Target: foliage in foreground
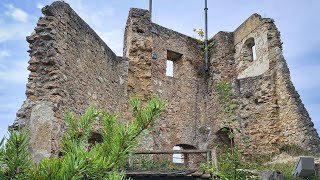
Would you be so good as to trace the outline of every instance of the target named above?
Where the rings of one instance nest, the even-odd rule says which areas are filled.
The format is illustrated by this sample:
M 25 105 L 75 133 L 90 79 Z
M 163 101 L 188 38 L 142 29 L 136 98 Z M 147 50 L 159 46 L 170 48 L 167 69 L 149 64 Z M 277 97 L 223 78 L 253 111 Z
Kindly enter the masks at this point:
M 178 170 L 186 170 L 186 167 L 183 165 L 185 164 L 180 164 L 174 163 L 168 159 L 170 159 L 173 157 L 167 157 L 155 159 L 156 158 L 152 155 L 136 155 L 136 157 L 131 158 L 132 164 L 131 166 L 126 169 L 135 170 Z
M 55 157 L 44 159 L 38 164 L 32 164 L 29 155 L 27 147 L 28 145 L 28 137 L 26 131 L 17 131 L 9 130 L 9 137 L 5 145 L 1 141 L 0 156 L 1 169 L 0 174 L 0 179 L 33 179 L 37 180 L 41 179 L 103 179 L 114 180 L 125 179 L 121 171 L 127 162 L 128 156 L 137 143 L 139 135 L 145 130 L 153 125 L 153 124 L 165 107 L 165 103 L 156 98 L 152 98 L 146 106 L 142 107 L 141 101 L 134 97 L 131 101 L 134 120 L 126 124 L 119 121 L 116 114 L 110 114 L 104 111 L 97 111 L 94 107 L 89 108 L 78 120 L 72 113 L 67 113 L 65 117 L 67 125 L 66 135 L 62 140 L 61 157 Z M 101 127 L 99 132 L 102 137 L 102 142 L 89 146 L 88 141 L 92 132 L 92 127 L 94 123 L 98 123 Z
M 0 179 L 28 179 L 28 178 L 27 174 L 31 164 L 30 158 L 28 150 L 28 133 L 26 130 L 16 131 L 9 129 L 8 133 L 9 137 L 9 139 L 7 139 L 6 143 L 4 143 L 5 139 L 3 138 L 0 143 Z

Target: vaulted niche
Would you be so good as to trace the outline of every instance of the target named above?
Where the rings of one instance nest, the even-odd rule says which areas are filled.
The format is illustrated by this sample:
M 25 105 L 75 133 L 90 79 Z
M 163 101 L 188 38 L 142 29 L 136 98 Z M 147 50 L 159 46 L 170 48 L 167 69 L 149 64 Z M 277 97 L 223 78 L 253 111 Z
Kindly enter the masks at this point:
M 225 127 L 223 128 L 222 128 L 218 131 L 216 133 L 217 142 L 216 142 L 220 147 L 220 149 L 228 149 L 234 146 L 234 140 L 232 137 L 230 140 L 229 135 L 230 134 L 228 133 L 233 132 L 233 130 L 226 127 Z
M 255 60 L 256 60 L 257 57 L 256 52 L 256 47 L 254 38 L 250 37 L 252 38 L 247 39 L 242 50 L 243 55 L 244 59 L 245 60 L 251 62 Z
M 173 51 L 167 50 L 167 54 L 166 67 L 166 76 L 171 77 L 177 77 L 179 73 L 178 72 L 181 65 L 181 60 L 182 54 L 178 53 Z

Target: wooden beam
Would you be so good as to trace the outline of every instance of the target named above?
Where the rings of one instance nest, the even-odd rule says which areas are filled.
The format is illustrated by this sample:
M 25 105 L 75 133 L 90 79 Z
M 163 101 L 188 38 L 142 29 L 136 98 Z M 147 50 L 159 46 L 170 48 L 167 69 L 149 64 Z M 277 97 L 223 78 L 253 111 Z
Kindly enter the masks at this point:
M 200 154 L 211 153 L 211 150 L 186 150 L 176 151 L 178 150 L 174 151 L 173 150 L 171 151 L 142 151 L 134 152 L 134 154 Z

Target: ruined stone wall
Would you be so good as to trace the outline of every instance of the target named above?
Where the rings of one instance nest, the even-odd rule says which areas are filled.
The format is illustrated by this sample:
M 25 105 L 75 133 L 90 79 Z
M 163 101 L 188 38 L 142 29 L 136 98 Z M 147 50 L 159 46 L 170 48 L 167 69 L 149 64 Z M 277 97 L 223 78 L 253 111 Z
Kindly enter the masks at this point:
M 150 30 L 151 28 L 150 13 L 146 10 L 132 8 L 129 13 L 129 14 L 126 26 L 124 42 L 124 56 L 129 59 L 128 80 L 128 92 L 129 96 L 136 96 L 143 100 L 145 103 L 147 99 L 151 97 L 152 93 L 151 80 L 151 61 L 152 43 L 152 39 Z
M 128 82 L 128 86 L 127 91 L 129 99 L 134 96 L 140 98 L 144 104 L 145 104 L 150 97 L 151 97 L 153 92 L 151 80 L 151 63 L 152 43 L 152 39 L 150 30 L 151 28 L 150 13 L 146 10 L 132 8 L 129 13 L 127 21 L 125 30 L 124 43 L 124 56 L 129 59 L 128 76 L 127 80 Z M 155 141 L 150 131 L 141 137 L 140 144 L 137 150 L 152 150 L 154 147 Z M 131 119 L 132 117 L 128 110 L 126 116 L 127 119 Z
M 275 77 L 276 91 L 278 101 L 277 102 L 279 109 L 279 115 L 280 127 L 282 131 L 281 134 L 281 144 L 296 144 L 301 146 L 305 148 L 310 151 L 318 153 L 320 152 L 320 141 L 319 136 L 310 117 L 301 100 L 299 95 L 291 81 L 290 74 L 288 67 L 284 58 L 281 53 L 281 49 L 275 48 L 273 52 L 274 54 L 274 59 L 277 62 L 276 67 Z
M 70 8 L 68 4 L 61 2 L 54 2 L 53 4 L 42 9 L 44 16 L 40 18 L 34 32 L 27 39 L 30 44 L 30 59 L 28 68 L 30 72 L 29 79 L 26 92 L 27 98 L 17 116 L 14 126 L 25 126 L 29 127 L 31 132 L 30 147 L 34 160 L 37 161 L 52 154 L 55 154 L 59 146 L 58 140 L 63 133 L 65 128 L 63 118 L 66 111 L 73 111 L 78 117 L 90 104 L 113 112 L 123 112 L 126 108 L 127 97 L 126 96 L 126 83 L 127 65 L 128 61 L 124 58 L 117 57 L 111 50 L 85 22 Z
M 241 130 L 241 136 L 238 136 L 237 141 L 246 149 L 247 153 L 254 154 L 265 154 L 279 151 L 279 149 L 286 144 L 294 144 L 299 145 L 307 149 L 317 151 L 316 143 L 319 145 L 319 138 L 314 128 L 309 116 L 292 84 L 289 71 L 285 61 L 282 55 L 282 44 L 280 38 L 280 34 L 275 25 L 272 19 L 263 19 L 260 15 L 254 14 L 237 29 L 235 30 L 234 34 L 235 54 L 237 77 L 238 82 L 236 88 L 239 94 L 240 108 L 238 120 L 238 126 Z M 251 48 L 255 44 L 256 54 L 256 59 L 254 59 L 253 53 Z
M 127 104 L 130 96 L 138 96 L 144 103 L 154 94 L 167 101 L 167 108 L 156 123 L 154 128 L 142 137 L 140 150 L 172 150 L 173 146 L 178 145 L 200 149 L 210 149 L 214 150 L 216 146 L 230 143 L 227 137 L 222 133 L 223 121 L 227 118 L 221 112 L 221 107 L 218 102 L 216 88 L 217 83 L 221 81 L 231 81 L 240 103 L 240 108 L 232 128 L 241 130 L 235 138 L 235 142 L 245 149 L 248 154 L 265 154 L 279 151 L 280 147 L 286 144 L 296 144 L 310 150 L 319 151 L 320 140 L 311 120 L 291 82 L 288 68 L 282 55 L 280 35 L 273 21 L 254 14 L 233 32 L 219 32 L 211 40 L 214 44 L 210 51 L 209 72 L 204 71 L 203 50 L 199 48 L 197 40 L 151 22 L 148 10 L 130 9 L 125 32 L 123 57 L 117 57 L 90 27 L 64 2 L 55 2 L 43 9 L 44 17 L 40 18 L 34 32 L 26 39 L 30 44 L 29 79 L 26 92 L 27 98 L 18 114 L 13 127 L 26 126 L 30 128 L 30 149 L 35 161 L 57 153 L 59 145 L 58 140 L 64 133 L 65 125 L 62 117 L 66 111 L 73 111 L 78 117 L 90 104 L 114 112 L 120 112 L 125 119 L 131 118 Z M 166 75 L 166 60 L 173 60 L 173 78 Z M 255 57 L 254 55 L 253 46 L 257 52 Z
M 129 15 L 126 28 L 124 55 L 129 58 L 128 89 L 128 93 L 136 95 L 145 100 L 152 95 L 156 95 L 167 101 L 167 107 L 165 111 L 157 122 L 153 131 L 144 137 L 142 145 L 143 149 L 155 149 L 172 150 L 173 146 L 180 144 L 188 144 L 197 147 L 198 128 L 200 123 L 204 118 L 201 112 L 204 105 L 205 77 L 202 71 L 204 66 L 202 58 L 201 51 L 197 46 L 198 44 L 196 40 L 187 36 L 155 24 L 150 21 L 150 16 L 148 11 L 139 9 L 131 9 Z M 174 64 L 173 71 L 173 77 L 166 76 L 166 59 L 173 60 Z
M 222 108 L 218 101 L 218 95 L 216 91 L 218 83 L 222 81 L 234 83 L 234 80 L 236 75 L 234 53 L 234 45 L 233 33 L 229 32 L 219 32 L 210 40 L 214 43 L 212 48 L 210 51 L 210 60 L 208 86 L 207 102 L 206 119 L 206 127 L 211 129 L 210 136 L 207 143 L 207 148 L 212 149 L 216 148 L 218 146 L 222 146 L 229 142 L 228 138 L 224 139 L 218 136 L 217 135 L 224 126 L 223 122 L 227 119 L 222 112 Z
M 162 117 L 158 120 L 155 139 L 157 149 L 172 149 L 174 145 L 185 144 L 190 145 L 199 149 L 198 138 L 201 136 L 198 130 L 201 124 L 204 120 L 204 96 L 206 92 L 206 81 L 203 67 L 204 67 L 202 50 L 198 46 L 198 42 L 192 38 L 163 27 L 153 23 L 152 25 L 156 33 L 153 33 L 153 52 L 157 57 L 151 61 L 152 83 L 154 91 L 154 94 L 167 101 L 167 107 Z M 173 61 L 173 77 L 167 76 L 166 73 L 167 60 Z

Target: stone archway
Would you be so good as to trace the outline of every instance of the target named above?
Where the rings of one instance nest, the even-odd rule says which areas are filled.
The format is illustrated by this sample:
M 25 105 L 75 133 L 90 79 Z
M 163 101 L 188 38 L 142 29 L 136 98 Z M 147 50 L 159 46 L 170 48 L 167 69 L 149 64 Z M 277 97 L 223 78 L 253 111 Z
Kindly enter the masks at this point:
M 234 138 L 229 139 L 229 133 L 234 131 L 232 130 L 234 129 L 232 129 L 225 127 L 220 129 L 215 133 L 216 135 L 216 142 L 218 146 L 218 149 L 223 150 L 230 148 L 232 148 L 234 145 Z

